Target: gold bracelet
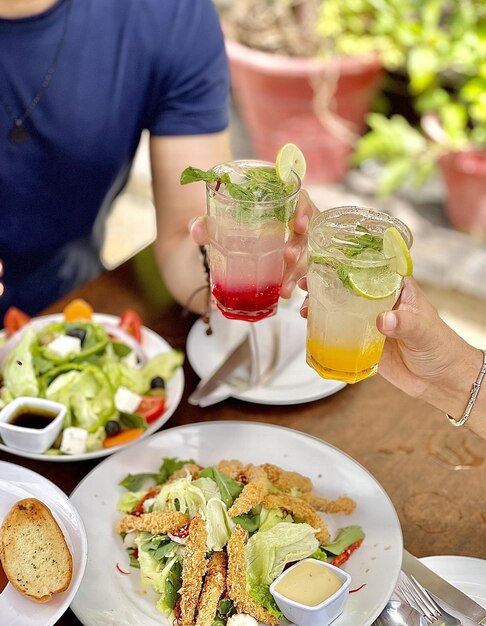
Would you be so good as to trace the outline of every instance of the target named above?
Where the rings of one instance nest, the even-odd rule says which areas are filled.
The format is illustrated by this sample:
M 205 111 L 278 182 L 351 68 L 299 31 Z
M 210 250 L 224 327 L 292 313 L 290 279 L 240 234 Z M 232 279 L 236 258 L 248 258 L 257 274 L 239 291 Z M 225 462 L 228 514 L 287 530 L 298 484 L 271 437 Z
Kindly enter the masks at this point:
M 483 354 L 483 363 L 476 380 L 473 384 L 471 390 L 470 394 L 470 398 L 467 405 L 463 415 L 459 420 L 455 419 L 448 414 L 446 415 L 451 424 L 456 427 L 460 427 L 465 425 L 473 409 L 476 400 L 478 395 L 481 388 L 481 385 L 486 374 L 486 350 L 482 350 Z

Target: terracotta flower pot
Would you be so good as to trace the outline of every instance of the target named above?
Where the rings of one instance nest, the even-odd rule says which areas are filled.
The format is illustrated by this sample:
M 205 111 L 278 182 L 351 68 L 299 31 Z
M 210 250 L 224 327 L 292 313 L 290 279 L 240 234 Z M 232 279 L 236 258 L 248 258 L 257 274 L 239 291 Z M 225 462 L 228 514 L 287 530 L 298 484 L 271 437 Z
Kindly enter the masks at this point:
M 231 71 L 233 94 L 244 123 L 249 133 L 255 156 L 261 159 L 273 161 L 279 148 L 286 142 L 297 143 L 304 153 L 308 164 L 307 182 L 334 181 L 342 179 L 348 171 L 349 158 L 357 138 L 364 130 L 366 113 L 379 86 L 384 69 L 376 57 L 325 60 L 314 58 L 289 57 L 255 50 L 227 39 L 226 45 Z
M 447 192 L 445 208 L 447 217 L 452 225 L 459 230 L 478 236 L 482 239 L 486 239 L 486 151 L 471 151 L 452 152 L 445 154 L 439 161 L 440 170 L 444 181 Z

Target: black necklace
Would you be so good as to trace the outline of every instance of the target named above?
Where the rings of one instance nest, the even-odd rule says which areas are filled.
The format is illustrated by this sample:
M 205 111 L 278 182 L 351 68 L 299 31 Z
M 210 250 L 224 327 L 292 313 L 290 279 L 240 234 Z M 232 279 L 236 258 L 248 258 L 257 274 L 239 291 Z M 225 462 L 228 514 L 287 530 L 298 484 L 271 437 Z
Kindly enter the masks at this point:
M 35 96 L 21 115 L 17 116 L 12 108 L 0 93 L 0 101 L 9 117 L 10 117 L 14 124 L 13 128 L 9 132 L 9 138 L 15 144 L 23 144 L 30 138 L 30 134 L 24 126 L 24 122 L 30 117 L 37 106 L 40 102 L 52 79 L 64 44 L 67 30 L 68 17 L 70 12 L 72 0 L 67 0 L 67 4 L 61 37 L 52 61 Z

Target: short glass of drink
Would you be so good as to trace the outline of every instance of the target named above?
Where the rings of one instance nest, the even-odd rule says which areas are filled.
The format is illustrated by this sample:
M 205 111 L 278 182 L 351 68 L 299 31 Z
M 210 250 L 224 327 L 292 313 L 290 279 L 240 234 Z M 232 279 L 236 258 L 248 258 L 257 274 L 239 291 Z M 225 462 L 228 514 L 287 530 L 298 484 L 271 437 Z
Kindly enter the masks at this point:
M 276 314 L 284 270 L 283 254 L 285 245 L 293 229 L 293 221 L 301 183 L 299 177 L 292 173 L 290 182 L 284 183 L 276 177 L 274 164 L 255 160 L 241 160 L 226 163 L 212 168 L 227 183 L 212 182 L 206 184 L 209 242 L 208 250 L 211 292 L 215 304 L 225 317 L 239 320 L 256 321 Z
M 370 208 L 355 206 L 343 206 L 323 211 L 311 221 L 309 231 L 307 284 L 309 296 L 307 331 L 307 363 L 323 377 L 353 383 L 376 374 L 383 349 L 385 338 L 376 328 L 376 318 L 379 313 L 392 309 L 401 291 L 403 278 L 396 270 L 396 258 L 387 256 L 383 250 L 383 238 L 386 230 L 391 228 L 404 245 L 407 255 L 412 242 L 412 234 L 405 224 L 387 214 Z

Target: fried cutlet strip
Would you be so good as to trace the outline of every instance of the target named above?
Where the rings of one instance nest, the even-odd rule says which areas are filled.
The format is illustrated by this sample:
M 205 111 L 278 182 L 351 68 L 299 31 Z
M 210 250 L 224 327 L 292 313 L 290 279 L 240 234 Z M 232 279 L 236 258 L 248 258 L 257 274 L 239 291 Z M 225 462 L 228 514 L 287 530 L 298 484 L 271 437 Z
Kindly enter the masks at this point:
M 156 511 L 143 514 L 139 516 L 133 515 L 126 515 L 117 522 L 115 528 L 117 533 L 136 531 L 147 532 L 155 534 L 162 534 L 173 533 L 189 522 L 189 518 L 181 512 L 165 511 Z
M 211 626 L 214 620 L 220 599 L 225 589 L 227 560 L 225 552 L 220 551 L 212 553 L 209 561 L 208 568 L 204 583 L 197 608 L 197 618 L 194 626 Z
M 265 508 L 270 509 L 280 508 L 286 510 L 295 518 L 307 523 L 318 531 L 315 536 L 323 546 L 330 541 L 330 534 L 324 521 L 310 504 L 301 498 L 283 494 L 268 494 L 264 499 L 262 504 Z
M 234 603 L 238 613 L 245 613 L 253 617 L 258 621 L 262 622 L 271 626 L 278 626 L 279 620 L 273 616 L 263 607 L 252 600 L 247 591 L 246 566 L 245 553 L 245 545 L 248 534 L 241 526 L 236 525 L 230 538 L 227 544 L 228 563 L 227 578 L 227 595 Z
M 217 469 L 233 479 L 237 479 L 241 476 L 244 466 L 240 461 L 234 459 L 232 460 L 224 460 L 220 461 L 217 465 Z
M 195 613 L 199 598 L 205 573 L 207 569 L 206 548 L 207 534 L 205 522 L 200 515 L 196 515 L 191 521 L 189 528 L 189 532 L 185 548 L 182 571 L 182 584 L 179 591 L 180 597 L 180 626 L 194 626 L 195 620 Z
M 335 500 L 329 500 L 313 493 L 306 493 L 301 496 L 303 500 L 309 503 L 312 507 L 318 511 L 329 513 L 335 513 L 349 515 L 356 509 L 356 502 L 351 498 L 344 496 L 339 497 Z
M 300 493 L 307 493 L 312 491 L 312 483 L 309 478 L 298 473 L 297 472 L 287 471 L 273 464 L 266 463 L 261 466 L 264 470 L 270 482 L 278 489 L 285 492 L 289 492 L 296 491 Z
M 268 480 L 265 471 L 260 467 L 252 465 L 247 465 L 243 471 L 243 479 L 247 481 L 243 489 L 228 511 L 229 517 L 235 517 L 248 512 L 254 507 L 262 502 L 263 499 L 268 492 Z
M 189 473 L 192 479 L 196 479 L 203 468 L 196 464 L 189 463 L 184 465 L 181 469 L 175 471 L 169 478 L 165 483 L 170 483 L 181 478 L 185 478 Z

